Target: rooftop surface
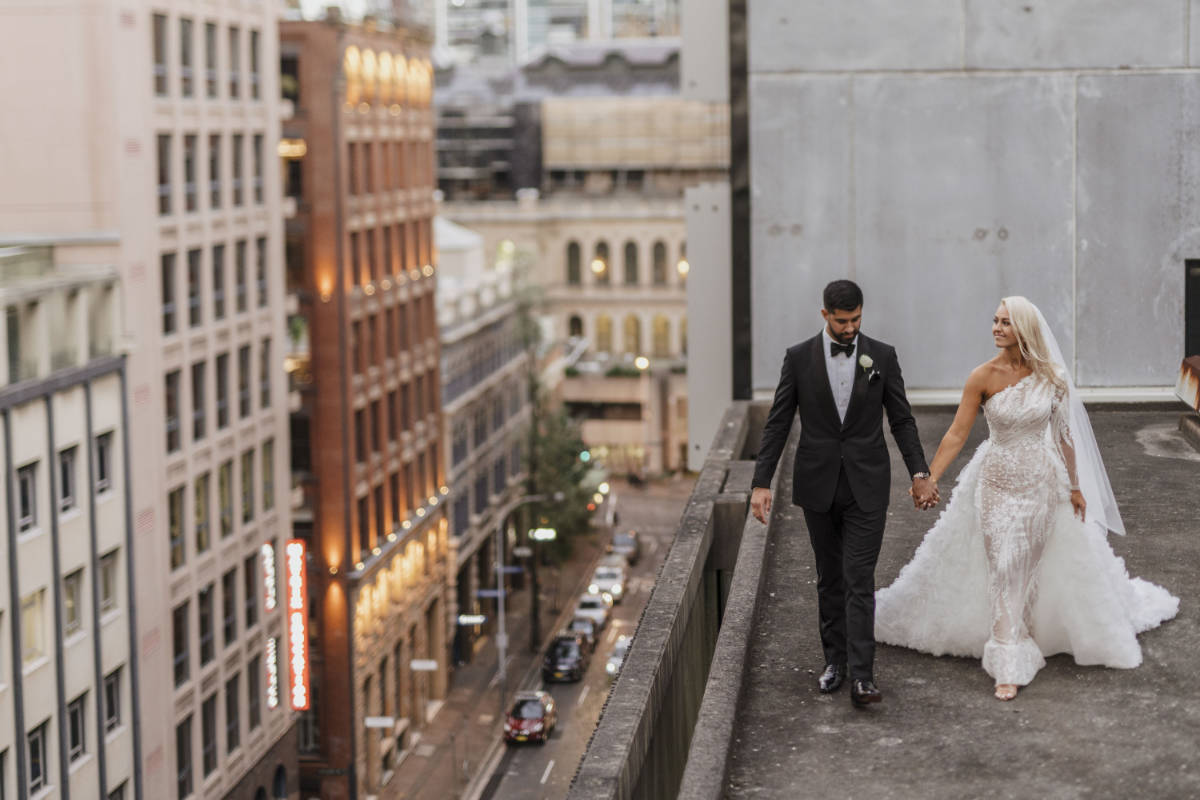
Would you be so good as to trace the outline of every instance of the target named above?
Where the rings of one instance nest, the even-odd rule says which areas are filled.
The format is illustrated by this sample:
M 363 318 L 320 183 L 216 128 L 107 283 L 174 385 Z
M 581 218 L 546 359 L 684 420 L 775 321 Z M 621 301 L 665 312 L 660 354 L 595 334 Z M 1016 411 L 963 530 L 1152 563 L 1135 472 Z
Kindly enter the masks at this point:
M 852 709 L 846 687 L 832 697 L 818 694 L 815 683 L 823 664 L 818 635 L 815 568 L 800 508 L 777 503 L 766 551 L 766 574 L 752 635 L 724 795 L 731 798 L 965 798 L 970 797 L 1055 798 L 1200 797 L 1200 704 L 1195 695 L 1200 674 L 1193 655 L 1200 647 L 1196 609 L 1200 586 L 1200 456 L 1177 432 L 1181 411 L 1125 407 L 1092 411 L 1092 422 L 1129 535 L 1108 539 L 1131 573 L 1164 586 L 1182 599 L 1179 617 L 1140 637 L 1145 663 L 1135 671 L 1076 666 L 1070 656 L 1056 655 L 1014 702 L 1003 703 L 991 697 L 992 682 L 977 660 L 932 656 L 880 644 L 874 671 L 885 702 L 864 711 Z M 876 580 L 879 587 L 891 584 L 939 513 L 913 511 L 905 483 L 896 479 Z M 930 460 L 953 415 L 949 410 L 917 410 L 921 438 Z M 987 432 L 981 417 L 942 489 L 944 502 L 956 475 Z M 794 437 L 779 466 L 789 487 Z M 893 476 L 906 474 L 893 447 Z

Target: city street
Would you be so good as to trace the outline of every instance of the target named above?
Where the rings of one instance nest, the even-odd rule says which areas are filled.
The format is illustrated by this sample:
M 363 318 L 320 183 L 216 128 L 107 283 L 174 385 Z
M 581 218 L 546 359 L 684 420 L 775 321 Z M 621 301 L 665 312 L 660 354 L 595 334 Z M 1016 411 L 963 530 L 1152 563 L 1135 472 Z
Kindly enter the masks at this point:
M 550 684 L 548 689 L 559 705 L 558 729 L 544 746 L 534 744 L 509 747 L 482 797 L 486 800 L 549 800 L 564 797 L 602 709 L 609 686 L 605 665 L 618 636 L 632 634 L 653 586 L 656 574 L 664 558 L 692 485 L 691 479 L 665 481 L 638 490 L 619 482 L 615 484 L 619 516 L 618 529 L 637 529 L 642 539 L 642 557 L 630 572 L 628 592 L 624 602 L 613 607 L 613 620 L 602 635 L 584 680 L 574 684 L 560 683 Z M 534 673 L 532 687 L 540 686 L 540 674 Z

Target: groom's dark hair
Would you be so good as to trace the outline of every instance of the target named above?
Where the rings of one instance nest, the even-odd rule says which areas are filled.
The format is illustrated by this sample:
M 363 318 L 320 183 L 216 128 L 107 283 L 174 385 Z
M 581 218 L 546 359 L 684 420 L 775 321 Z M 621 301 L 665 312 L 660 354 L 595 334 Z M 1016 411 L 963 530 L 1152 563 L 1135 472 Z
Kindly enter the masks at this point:
M 823 293 L 823 302 L 826 310 L 832 312 L 839 310 L 852 311 L 863 305 L 863 294 L 859 286 L 852 281 L 843 279 L 833 281 L 826 286 Z

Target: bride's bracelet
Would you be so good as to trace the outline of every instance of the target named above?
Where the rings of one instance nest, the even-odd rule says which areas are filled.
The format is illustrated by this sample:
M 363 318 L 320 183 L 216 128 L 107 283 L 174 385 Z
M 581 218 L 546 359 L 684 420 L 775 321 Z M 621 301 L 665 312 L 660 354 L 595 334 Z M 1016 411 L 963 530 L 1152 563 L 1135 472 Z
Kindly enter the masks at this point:
M 1071 486 L 1070 487 L 1070 491 L 1073 492 L 1080 491 L 1080 487 L 1077 485 L 1073 485 Z

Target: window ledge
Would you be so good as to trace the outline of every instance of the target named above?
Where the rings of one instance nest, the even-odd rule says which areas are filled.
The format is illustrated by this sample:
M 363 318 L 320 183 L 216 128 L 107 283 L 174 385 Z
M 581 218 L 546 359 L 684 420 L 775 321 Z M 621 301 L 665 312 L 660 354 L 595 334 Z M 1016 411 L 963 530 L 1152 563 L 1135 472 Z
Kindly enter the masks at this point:
M 32 660 L 25 662 L 22 669 L 23 676 L 28 676 L 45 666 L 48 665 L 50 660 L 48 656 L 43 655 Z
M 73 774 L 78 770 L 86 765 L 93 760 L 93 754 L 88 752 L 84 752 L 69 765 L 69 773 Z
M 34 539 L 44 533 L 44 530 L 38 526 L 37 526 L 18 532 L 17 540 L 18 544 Z

